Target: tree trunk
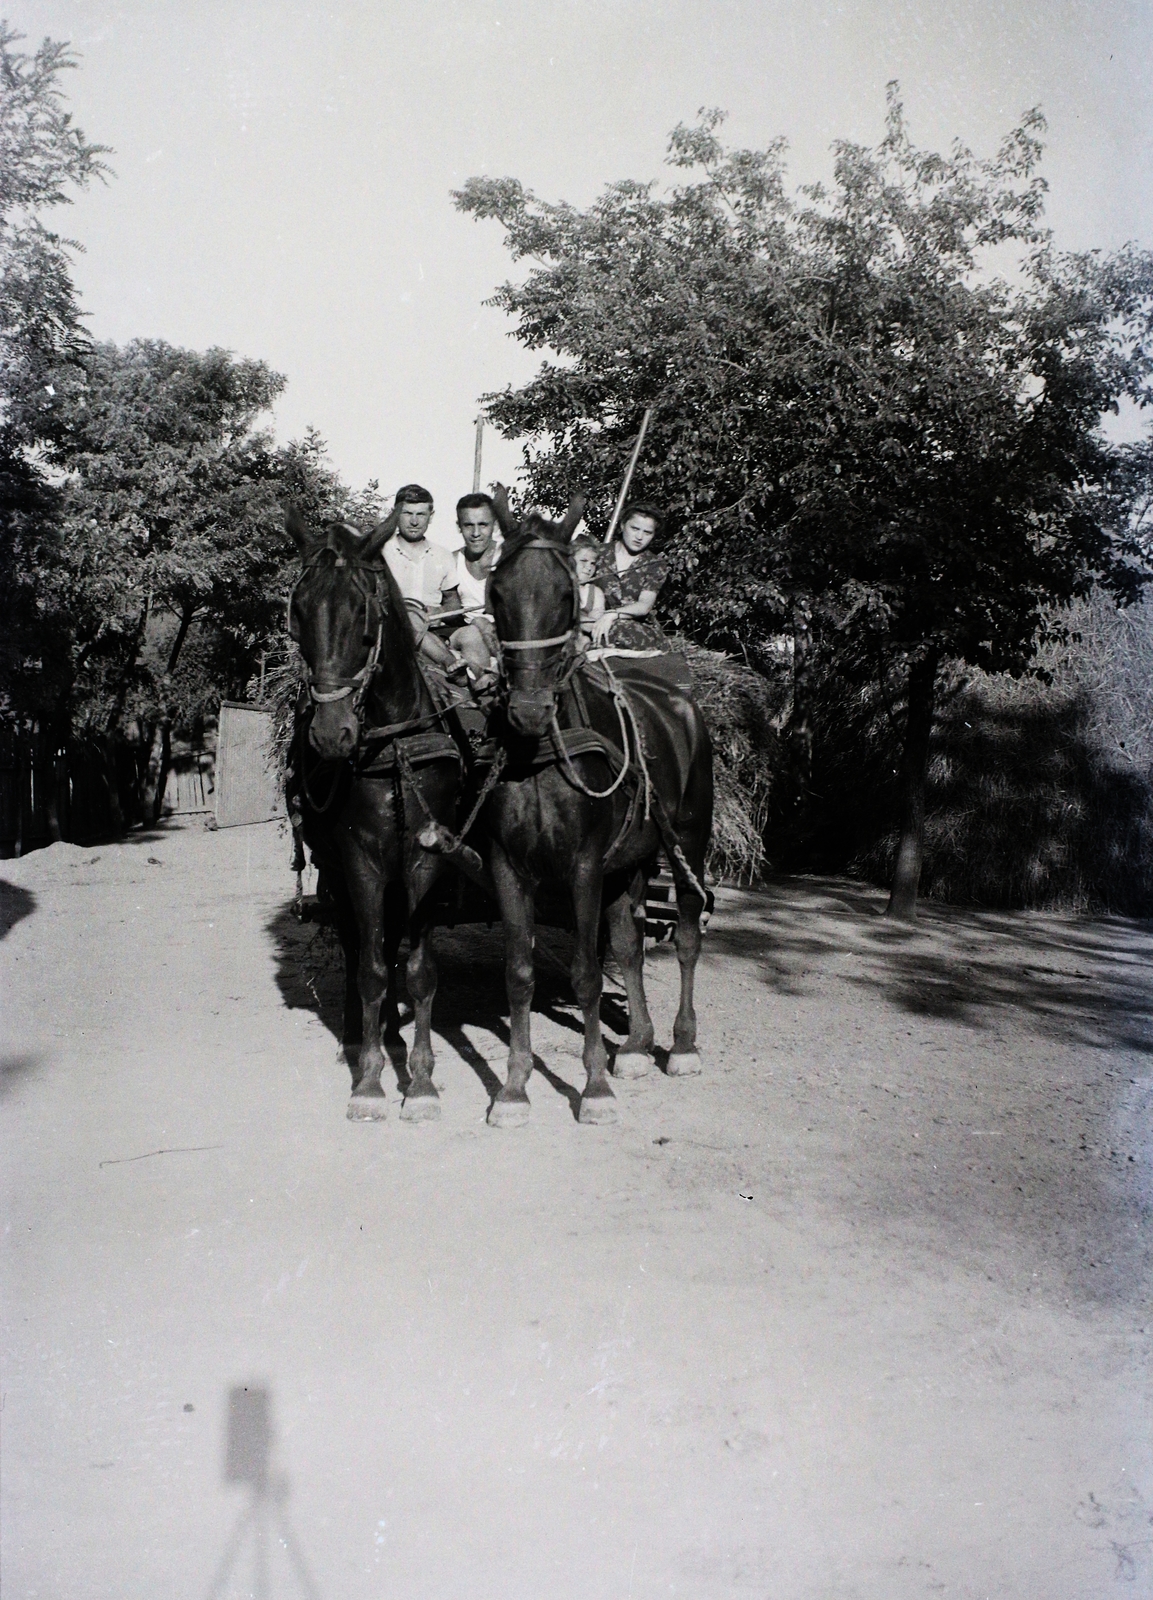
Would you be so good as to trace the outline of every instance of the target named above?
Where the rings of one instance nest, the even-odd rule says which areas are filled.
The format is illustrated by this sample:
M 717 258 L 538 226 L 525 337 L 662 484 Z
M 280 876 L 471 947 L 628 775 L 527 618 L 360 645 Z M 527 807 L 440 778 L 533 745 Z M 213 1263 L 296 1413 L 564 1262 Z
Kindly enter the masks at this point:
M 68 823 L 68 760 L 67 743 L 63 740 L 54 719 L 48 723 L 51 732 L 45 747 L 51 752 L 52 780 L 48 787 L 46 802 L 47 818 L 50 840 L 54 842 L 62 842 L 69 832 Z
M 911 665 L 908 683 L 908 700 L 900 780 L 901 808 L 901 831 L 893 880 L 886 915 L 901 921 L 915 921 L 924 849 L 926 783 L 935 696 L 935 682 L 939 658 L 935 651 Z
M 806 812 L 811 788 L 813 740 L 809 686 L 809 672 L 812 650 L 811 613 L 807 604 L 799 602 L 793 607 L 792 626 L 794 647 L 793 654 L 793 705 L 789 721 L 788 742 L 793 764 L 796 789 L 795 803 L 799 812 Z
M 103 760 L 106 792 L 110 819 L 113 831 L 118 834 L 126 832 L 126 826 L 119 788 L 119 765 L 115 737 L 111 734 L 106 734 L 99 742 L 98 747 Z
M 25 828 L 27 811 L 26 800 L 29 785 L 26 764 L 27 741 L 25 731 L 21 723 L 17 723 L 14 738 L 16 789 L 16 805 L 14 855 L 18 858 L 24 854 Z
M 151 594 L 148 594 L 133 635 L 129 653 L 122 666 L 105 730 L 108 735 L 114 733 L 122 715 L 132 674 L 138 660 L 145 635 L 151 607 Z
M 178 630 L 171 648 L 166 670 L 166 675 L 171 676 L 174 672 L 194 614 L 194 608 L 186 604 L 182 609 Z
M 141 804 L 142 820 L 146 826 L 153 826 L 160 821 L 163 803 L 164 787 L 170 762 L 170 719 L 165 715 L 155 725 L 152 732 L 146 766 L 141 789 Z

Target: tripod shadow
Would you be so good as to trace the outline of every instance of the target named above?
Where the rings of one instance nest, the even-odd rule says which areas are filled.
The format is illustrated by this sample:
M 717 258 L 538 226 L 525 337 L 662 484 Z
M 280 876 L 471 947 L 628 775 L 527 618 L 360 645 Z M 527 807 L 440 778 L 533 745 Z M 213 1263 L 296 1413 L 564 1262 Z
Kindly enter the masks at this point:
M 288 1478 L 271 1470 L 272 1441 L 271 1396 L 269 1389 L 254 1385 L 238 1385 L 229 1390 L 224 1481 L 248 1486 L 249 1496 L 230 1533 L 208 1591 L 208 1600 L 224 1600 L 236 1575 L 250 1574 L 250 1583 L 241 1582 L 241 1590 L 255 1600 L 272 1600 L 274 1572 L 271 1556 L 278 1545 L 284 1552 L 292 1582 L 288 1592 L 296 1591 L 307 1600 L 320 1600 L 320 1594 L 289 1522 L 286 1507 L 290 1491 Z

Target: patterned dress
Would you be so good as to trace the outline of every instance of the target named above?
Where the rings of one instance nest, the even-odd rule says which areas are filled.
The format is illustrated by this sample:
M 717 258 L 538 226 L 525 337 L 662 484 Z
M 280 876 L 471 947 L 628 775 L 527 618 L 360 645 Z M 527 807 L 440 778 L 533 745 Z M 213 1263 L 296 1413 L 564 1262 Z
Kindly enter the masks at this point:
M 667 577 L 668 567 L 664 558 L 650 547 L 641 553 L 622 574 L 616 567 L 615 542 L 603 548 L 599 558 L 596 581 L 604 592 L 606 609 L 611 611 L 640 599 L 642 591 L 656 591 L 658 595 Z M 629 649 L 665 649 L 666 640 L 651 611 L 646 618 L 620 617 L 613 624 L 608 645 Z

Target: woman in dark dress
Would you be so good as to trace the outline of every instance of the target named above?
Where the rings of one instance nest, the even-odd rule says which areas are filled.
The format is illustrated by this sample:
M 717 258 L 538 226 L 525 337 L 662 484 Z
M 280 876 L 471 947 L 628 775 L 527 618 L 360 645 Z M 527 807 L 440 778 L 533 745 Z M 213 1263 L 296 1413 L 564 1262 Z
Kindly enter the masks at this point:
M 629 649 L 665 649 L 663 633 L 651 614 L 667 575 L 667 561 L 650 546 L 663 528 L 663 515 L 655 506 L 637 504 L 626 507 L 615 539 L 603 549 L 598 566 L 597 582 L 604 594 L 606 610 L 596 625 L 593 644 Z

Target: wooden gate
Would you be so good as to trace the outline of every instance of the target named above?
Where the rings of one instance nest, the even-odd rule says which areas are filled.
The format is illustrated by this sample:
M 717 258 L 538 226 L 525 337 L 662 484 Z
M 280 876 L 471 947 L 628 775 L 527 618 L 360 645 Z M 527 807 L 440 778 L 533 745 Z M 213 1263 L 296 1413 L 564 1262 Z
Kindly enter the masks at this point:
M 272 713 L 259 707 L 227 701 L 221 704 L 219 721 L 215 773 L 215 818 L 219 827 L 266 821 L 285 814 L 283 788 L 274 767 L 272 747 Z

